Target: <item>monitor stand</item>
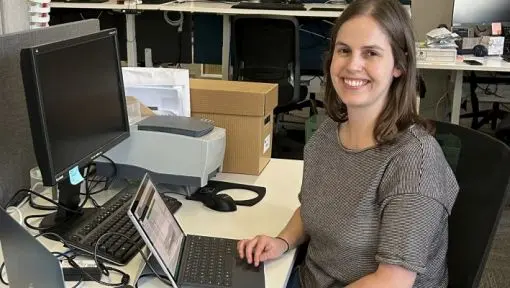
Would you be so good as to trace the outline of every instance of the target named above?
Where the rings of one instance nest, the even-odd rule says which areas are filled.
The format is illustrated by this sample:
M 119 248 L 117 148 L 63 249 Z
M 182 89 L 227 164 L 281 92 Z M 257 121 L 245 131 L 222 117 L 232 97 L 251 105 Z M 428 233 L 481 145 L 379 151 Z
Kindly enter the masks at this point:
M 74 229 L 80 225 L 84 221 L 98 210 L 95 208 L 80 208 L 80 192 L 81 184 L 75 185 L 71 184 L 68 177 L 58 183 L 58 202 L 71 210 L 79 211 L 79 213 L 69 211 L 59 206 L 56 212 L 46 215 L 39 225 L 40 231 L 46 238 L 53 240 L 59 241 L 58 237 L 52 235 L 44 235 L 46 233 L 55 233 L 64 239 L 68 239 L 66 236 Z

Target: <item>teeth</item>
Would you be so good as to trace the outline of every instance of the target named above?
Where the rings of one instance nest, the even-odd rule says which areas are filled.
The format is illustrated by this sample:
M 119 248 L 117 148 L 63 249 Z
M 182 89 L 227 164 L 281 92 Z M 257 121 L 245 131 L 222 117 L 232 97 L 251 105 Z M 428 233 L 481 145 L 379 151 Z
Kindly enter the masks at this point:
M 365 85 L 367 82 L 367 80 L 357 80 L 345 79 L 344 77 L 344 82 L 350 86 L 355 87 L 359 87 Z

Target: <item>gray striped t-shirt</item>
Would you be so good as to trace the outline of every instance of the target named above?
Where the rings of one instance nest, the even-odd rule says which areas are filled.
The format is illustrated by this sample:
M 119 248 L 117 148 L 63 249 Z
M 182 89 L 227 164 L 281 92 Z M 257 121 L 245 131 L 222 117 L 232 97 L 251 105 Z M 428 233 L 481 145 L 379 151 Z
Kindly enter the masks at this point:
M 299 196 L 301 203 L 301 214 L 305 231 L 310 238 L 307 254 L 299 276 L 304 287 L 342 287 L 376 271 L 379 263 L 399 265 L 418 274 L 413 288 L 447 287 L 448 277 L 446 258 L 448 239 L 448 218 L 458 193 L 457 182 L 435 138 L 418 126 L 413 126 L 399 136 L 395 143 L 358 151 L 348 150 L 338 142 L 338 124 L 328 117 L 306 144 L 304 155 L 304 171 L 302 187 Z

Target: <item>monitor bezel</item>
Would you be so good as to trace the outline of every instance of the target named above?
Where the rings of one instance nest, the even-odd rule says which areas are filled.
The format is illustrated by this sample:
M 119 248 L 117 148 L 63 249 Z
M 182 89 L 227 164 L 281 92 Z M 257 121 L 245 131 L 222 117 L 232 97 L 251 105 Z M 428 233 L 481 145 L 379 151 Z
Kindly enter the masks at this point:
M 53 186 L 63 180 L 67 179 L 69 171 L 77 166 L 81 169 L 92 161 L 130 136 L 129 124 L 120 58 L 118 49 L 119 47 L 117 33 L 116 29 L 109 29 L 83 36 L 44 44 L 22 49 L 20 62 L 24 82 L 26 98 L 35 153 L 43 181 L 43 185 L 48 186 Z M 47 126 L 42 92 L 41 87 L 40 78 L 38 77 L 39 69 L 37 58 L 39 55 L 95 41 L 103 40 L 106 38 L 114 42 L 116 59 L 115 60 L 118 68 L 117 79 L 118 77 L 120 103 L 122 106 L 121 112 L 123 117 L 124 132 L 90 152 L 84 157 L 68 165 L 60 171 L 55 171 L 54 164 L 52 158 L 52 151 L 47 132 Z

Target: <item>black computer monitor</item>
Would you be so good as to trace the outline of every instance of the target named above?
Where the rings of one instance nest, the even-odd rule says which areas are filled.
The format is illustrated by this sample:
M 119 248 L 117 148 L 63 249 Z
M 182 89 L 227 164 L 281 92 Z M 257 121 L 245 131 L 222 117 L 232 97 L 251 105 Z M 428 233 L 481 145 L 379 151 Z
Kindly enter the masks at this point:
M 509 0 L 455 0 L 454 2 L 452 22 L 453 26 L 459 26 L 463 24 L 490 24 L 494 22 L 510 22 L 510 4 Z
M 58 229 L 72 226 L 70 223 L 87 214 L 85 209 L 79 209 L 80 197 L 80 185 L 73 185 L 69 175 L 77 169 L 83 174 L 83 168 L 112 147 L 129 137 L 129 128 L 121 69 L 118 53 L 118 43 L 116 29 L 110 29 L 80 37 L 22 49 L 21 54 L 21 67 L 34 148 L 44 186 L 58 186 L 59 194 L 59 203 L 68 208 L 59 207 L 56 213 L 46 217 L 41 223 L 40 227 L 54 227 L 51 232 L 64 233 Z M 67 209 L 78 211 L 81 213 L 72 212 Z M 69 225 L 61 225 L 63 221 Z

